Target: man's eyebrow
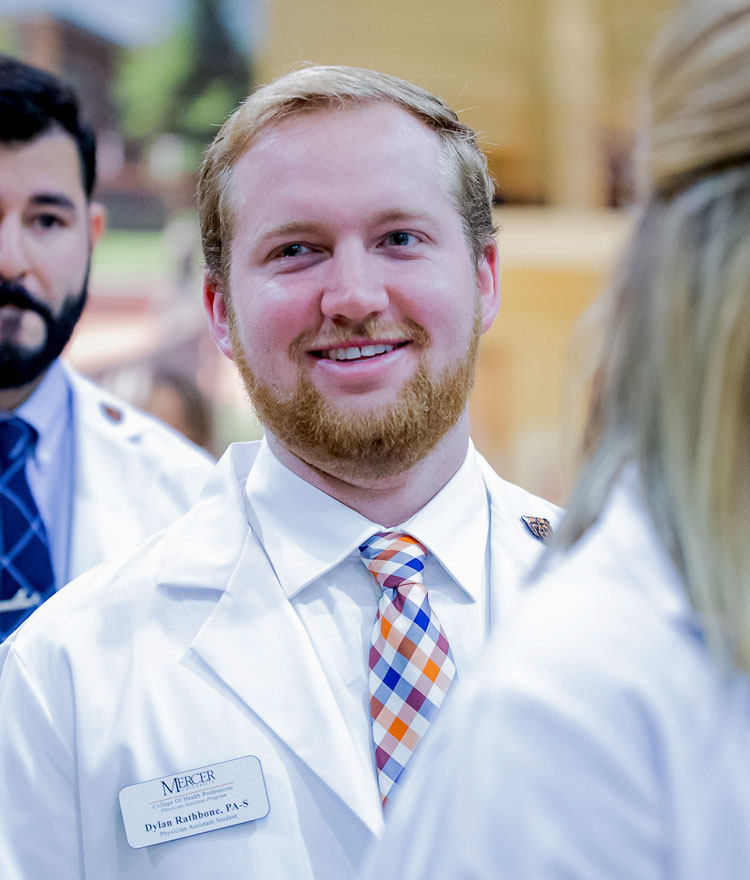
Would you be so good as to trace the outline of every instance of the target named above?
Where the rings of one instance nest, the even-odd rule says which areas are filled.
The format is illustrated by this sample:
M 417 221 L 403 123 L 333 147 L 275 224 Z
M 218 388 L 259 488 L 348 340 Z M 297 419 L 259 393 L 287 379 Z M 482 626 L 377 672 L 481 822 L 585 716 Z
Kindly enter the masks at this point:
M 325 227 L 325 223 L 314 221 L 295 220 L 262 229 L 257 239 L 262 242 L 271 239 L 308 234 L 319 230 Z M 406 209 L 394 208 L 377 212 L 372 219 L 373 225 L 380 225 L 388 223 L 417 222 L 424 222 L 431 219 L 431 215 L 426 212 Z
M 416 210 L 395 208 L 385 210 L 380 212 L 375 215 L 375 224 L 410 222 L 425 222 L 432 219 L 431 215 L 427 212 Z
M 38 206 L 50 206 L 63 208 L 72 211 L 76 211 L 76 206 L 72 199 L 62 193 L 46 192 L 35 194 L 30 200 L 33 205 Z
M 259 241 L 265 241 L 269 239 L 282 237 L 299 235 L 308 233 L 320 227 L 315 222 L 299 221 L 295 220 L 268 227 L 262 230 L 259 236 Z

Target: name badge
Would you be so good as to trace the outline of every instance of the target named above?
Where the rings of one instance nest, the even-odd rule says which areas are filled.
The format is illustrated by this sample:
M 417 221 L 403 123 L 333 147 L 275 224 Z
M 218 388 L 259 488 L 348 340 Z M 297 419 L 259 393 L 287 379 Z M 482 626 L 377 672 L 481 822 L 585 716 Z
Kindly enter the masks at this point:
M 128 843 L 132 848 L 140 848 L 264 818 L 268 814 L 270 807 L 260 761 L 254 756 L 247 756 L 124 787 L 118 795 Z

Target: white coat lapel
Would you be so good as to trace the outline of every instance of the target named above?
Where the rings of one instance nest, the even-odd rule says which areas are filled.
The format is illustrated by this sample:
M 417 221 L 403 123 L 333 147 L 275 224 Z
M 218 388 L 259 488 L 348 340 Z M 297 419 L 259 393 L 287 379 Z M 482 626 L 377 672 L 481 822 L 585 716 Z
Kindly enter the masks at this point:
M 522 516 L 529 515 L 556 518 L 558 511 L 554 506 L 501 479 L 480 456 L 480 465 L 488 492 L 490 505 L 490 626 L 493 631 L 502 626 L 521 594 L 528 575 L 542 552 L 544 544 L 532 535 L 522 520 Z
M 140 525 L 131 508 L 124 508 L 119 499 L 132 497 L 133 485 L 137 485 L 142 475 L 133 472 L 134 462 L 129 458 L 126 467 L 122 456 L 123 444 L 131 441 L 134 435 L 128 426 L 119 424 L 117 409 L 108 412 L 100 397 L 94 397 L 86 384 L 71 375 L 70 379 L 73 390 L 74 424 L 75 483 L 71 521 L 71 535 L 68 574 L 71 579 L 116 553 L 120 548 L 134 544 L 143 537 Z
M 525 540 L 524 536 L 510 536 L 508 525 L 499 506 L 493 497 L 491 504 L 491 552 L 490 575 L 490 625 L 493 632 L 503 625 L 514 603 L 520 595 L 519 584 L 525 569 L 518 554 L 509 551 L 517 545 L 518 540 Z
M 191 662 L 190 654 L 197 658 L 256 715 L 346 804 L 374 834 L 382 829 L 382 812 L 373 775 L 361 764 L 308 635 L 283 591 L 263 551 L 248 526 L 242 489 L 249 464 L 243 446 L 235 446 L 219 465 L 225 477 L 223 485 L 211 481 L 197 507 L 171 530 L 159 585 L 221 589 L 220 599 L 186 653 L 185 662 Z M 206 562 L 206 547 L 216 548 L 215 566 Z M 174 553 L 182 553 L 182 558 L 175 567 Z

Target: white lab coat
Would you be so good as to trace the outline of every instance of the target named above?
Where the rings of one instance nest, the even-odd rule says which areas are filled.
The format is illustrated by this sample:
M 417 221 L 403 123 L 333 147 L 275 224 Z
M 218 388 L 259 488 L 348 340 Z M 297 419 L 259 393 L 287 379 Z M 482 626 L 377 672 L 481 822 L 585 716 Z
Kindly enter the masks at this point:
M 388 818 L 388 828 L 363 876 L 370 880 L 457 880 L 738 880 L 750 876 L 750 680 L 735 673 L 723 672 L 708 651 L 678 575 L 656 539 L 633 472 L 623 479 L 601 521 L 542 583 L 536 584 L 500 639 L 495 639 L 470 678 L 459 683 L 448 710 L 438 718 L 424 749 L 416 755 L 410 780 Z
M 256 444 L 236 444 L 223 456 L 196 507 L 165 532 L 141 544 L 136 552 L 107 563 L 55 596 L 5 645 L 5 663 L 0 682 L 0 761 L 0 875 L 6 880 L 52 880 L 116 878 L 186 880 L 223 877 L 293 880 L 351 878 L 372 838 L 382 830 L 382 812 L 370 766 L 362 766 L 306 631 L 283 592 L 252 529 L 243 490 Z M 117 795 L 123 786 L 246 755 L 258 756 L 263 770 L 271 809 L 266 818 L 141 849 L 132 849 L 126 841 Z M 506 588 L 537 555 L 540 545 L 519 520 L 522 515 L 556 517 L 556 508 L 497 478 L 483 462 L 491 506 L 492 541 L 491 600 L 496 622 L 513 599 Z
M 66 366 L 66 374 L 72 390 L 75 457 L 70 549 L 68 570 L 69 580 L 172 523 L 196 501 L 212 467 L 211 457 L 163 424 L 117 399 Z

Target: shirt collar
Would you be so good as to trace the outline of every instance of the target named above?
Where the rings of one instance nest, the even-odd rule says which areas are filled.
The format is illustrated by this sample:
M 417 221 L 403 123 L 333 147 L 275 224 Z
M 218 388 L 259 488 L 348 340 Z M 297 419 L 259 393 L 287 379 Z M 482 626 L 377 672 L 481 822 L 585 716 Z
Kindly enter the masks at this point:
M 482 589 L 489 516 L 485 490 L 473 444 L 469 446 L 465 460 L 455 475 L 430 502 L 402 525 L 388 529 L 370 520 L 303 480 L 279 462 L 264 439 L 246 482 L 245 492 L 255 517 L 261 540 L 284 591 L 290 599 L 310 583 L 340 563 L 376 531 L 404 530 L 424 544 L 472 599 L 476 599 Z
M 69 411 L 70 389 L 64 370 L 59 360 L 55 360 L 34 392 L 17 410 L 15 414 L 34 427 L 38 434 L 38 439 L 34 453 L 40 464 L 45 464 L 51 444 L 51 438 L 56 428 L 59 428 L 62 419 L 66 418 Z
M 478 598 L 483 587 L 489 524 L 489 507 L 486 488 L 481 473 L 475 448 L 470 441 L 463 464 L 447 484 L 420 510 L 398 528 L 414 536 L 432 553 L 460 586 L 474 601 Z

